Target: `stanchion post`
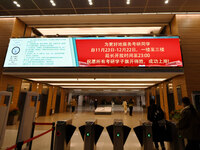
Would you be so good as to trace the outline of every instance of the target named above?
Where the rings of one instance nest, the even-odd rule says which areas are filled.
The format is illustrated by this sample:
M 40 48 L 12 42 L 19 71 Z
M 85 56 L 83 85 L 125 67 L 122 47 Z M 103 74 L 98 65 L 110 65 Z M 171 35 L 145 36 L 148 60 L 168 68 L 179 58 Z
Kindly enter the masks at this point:
M 35 125 L 35 122 L 33 122 L 31 135 L 31 139 L 34 135 Z M 29 150 L 31 150 L 32 146 L 32 141 L 30 141 L 29 148 Z
M 54 137 L 55 127 L 55 122 L 53 122 L 52 125 L 53 130 L 52 130 L 51 143 L 51 150 L 53 150 L 54 144 L 53 146 L 54 141 Z
M 15 149 L 19 150 L 22 150 L 22 147 L 24 143 L 22 140 L 22 142 L 18 142 L 17 144 L 17 148 Z
M 153 145 L 152 130 L 152 123 L 150 122 L 144 122 L 143 125 L 143 145 L 142 149 L 145 150 L 153 150 Z
M 115 119 L 114 121 L 113 132 L 113 150 L 122 150 L 124 149 L 123 138 L 124 140 L 123 127 L 123 121 L 119 119 Z

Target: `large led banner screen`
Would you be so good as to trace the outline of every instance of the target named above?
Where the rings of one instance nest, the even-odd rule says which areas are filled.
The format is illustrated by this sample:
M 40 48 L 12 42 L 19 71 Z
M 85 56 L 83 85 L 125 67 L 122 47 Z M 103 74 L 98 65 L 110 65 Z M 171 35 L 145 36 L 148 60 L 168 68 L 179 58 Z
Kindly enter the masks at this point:
M 115 38 L 107 39 L 103 38 L 97 39 L 99 38 L 93 39 L 95 38 L 87 39 L 76 39 L 76 45 L 78 57 L 79 65 L 87 67 L 95 67 L 100 66 L 104 67 L 108 66 L 112 67 L 117 66 L 143 67 L 183 67 L 182 60 L 181 51 L 180 49 L 179 38 L 157 38 L 151 37 L 149 38 Z
M 10 40 L 10 41 L 4 65 L 4 67 L 74 67 L 76 66 L 74 52 L 71 38 L 15 38 L 11 39 Z
M 111 37 L 107 38 L 101 37 L 103 38 L 14 38 L 10 39 L 9 47 L 8 48 L 6 58 L 4 63 L 4 67 L 183 67 L 180 45 L 178 37 Z

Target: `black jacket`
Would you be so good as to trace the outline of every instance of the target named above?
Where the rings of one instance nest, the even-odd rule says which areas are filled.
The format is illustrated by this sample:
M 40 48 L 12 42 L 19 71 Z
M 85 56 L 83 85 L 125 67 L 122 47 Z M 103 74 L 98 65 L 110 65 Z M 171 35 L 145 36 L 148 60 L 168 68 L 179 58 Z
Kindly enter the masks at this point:
M 198 114 L 196 113 L 198 112 L 194 113 L 193 114 L 191 106 L 186 106 L 181 112 L 181 118 L 177 124 L 178 130 L 179 128 L 180 133 L 183 137 L 188 139 L 191 140 L 196 140 L 200 141 L 200 118 Z
M 160 107 L 159 106 L 154 104 L 155 105 L 151 105 L 148 107 L 147 118 L 148 120 L 152 122 L 152 127 L 153 137 L 153 141 L 155 142 L 159 142 L 164 141 L 165 130 L 165 126 L 160 126 L 160 124 L 158 122 L 159 120 L 163 120 L 164 118 L 164 113 Z

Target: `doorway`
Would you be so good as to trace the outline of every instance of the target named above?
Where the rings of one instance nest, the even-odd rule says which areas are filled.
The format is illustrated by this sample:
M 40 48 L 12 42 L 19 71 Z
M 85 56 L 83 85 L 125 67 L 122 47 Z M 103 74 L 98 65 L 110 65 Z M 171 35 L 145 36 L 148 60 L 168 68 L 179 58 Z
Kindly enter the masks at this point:
M 40 105 L 39 112 L 39 116 L 45 116 L 46 115 L 46 111 L 47 107 L 48 97 L 49 89 L 47 85 L 43 85 L 42 90 L 42 94 L 40 96 Z
M 167 87 L 167 92 L 168 106 L 168 111 L 169 109 L 168 113 L 169 111 L 169 115 L 170 117 L 170 113 L 175 110 L 174 97 L 173 89 L 173 85 L 171 81 L 165 85 L 167 86 L 166 89 Z

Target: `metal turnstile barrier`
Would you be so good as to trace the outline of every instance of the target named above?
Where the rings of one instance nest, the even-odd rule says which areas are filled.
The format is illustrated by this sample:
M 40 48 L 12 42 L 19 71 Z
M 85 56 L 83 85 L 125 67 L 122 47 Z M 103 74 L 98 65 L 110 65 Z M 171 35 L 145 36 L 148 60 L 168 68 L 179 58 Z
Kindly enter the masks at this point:
M 152 128 L 152 123 L 150 122 L 145 122 L 142 124 L 143 128 L 143 148 L 142 146 L 143 150 L 153 150 L 153 143 Z
M 96 145 L 101 134 L 104 128 L 104 127 L 101 126 L 97 124 L 97 120 L 88 120 L 90 121 L 86 121 L 86 124 L 80 127 L 79 126 L 79 130 L 81 134 L 82 138 L 84 142 L 84 150 L 96 150 Z
M 54 150 L 70 150 L 70 141 L 73 134 L 76 129 L 76 127 L 72 125 L 72 119 L 68 119 L 70 120 L 58 121 L 57 122 L 56 127 L 55 142 L 54 146 Z
M 27 92 L 26 97 L 25 103 L 24 105 L 24 109 L 22 115 L 22 116 L 19 127 L 18 132 L 16 143 L 24 141 L 30 138 L 31 138 L 32 128 L 33 122 L 35 121 L 35 117 L 37 109 L 37 104 L 39 96 L 39 94 L 35 92 Z M 34 100 L 34 104 L 32 107 L 31 104 L 31 100 Z M 28 143 L 26 147 L 27 148 L 28 148 L 30 143 Z
M 134 128 L 135 133 L 141 145 L 142 149 L 143 150 L 152 150 L 154 149 L 153 146 L 152 128 L 152 123 L 150 122 L 141 122 L 141 125 Z
M 110 138 L 113 144 L 113 150 L 122 150 L 124 149 L 124 145 L 129 134 L 131 130 L 131 128 L 127 126 L 125 126 L 123 125 L 123 121 L 120 119 L 115 119 L 113 125 L 111 125 L 107 127 L 106 128 L 108 132 Z
M 4 91 L 0 91 L 0 99 L 1 97 L 0 101 L 3 100 L 4 100 L 3 104 L 4 105 L 0 106 L 0 116 L 1 114 L 0 121 L 0 149 L 3 145 L 3 142 L 5 134 L 6 126 L 8 118 L 9 110 L 11 101 L 12 93 L 13 92 Z M 9 96 L 8 100 L 7 98 L 6 100 L 6 96 Z M 2 98 L 4 95 L 4 99 Z
M 169 144 L 169 149 L 172 150 L 183 150 L 185 149 L 184 140 L 178 133 L 178 129 L 176 127 L 175 123 L 171 122 L 168 121 L 167 124 L 168 131 L 170 132 L 171 140 L 170 139 L 168 146 Z

